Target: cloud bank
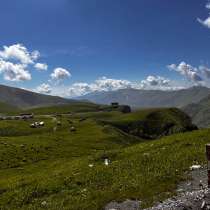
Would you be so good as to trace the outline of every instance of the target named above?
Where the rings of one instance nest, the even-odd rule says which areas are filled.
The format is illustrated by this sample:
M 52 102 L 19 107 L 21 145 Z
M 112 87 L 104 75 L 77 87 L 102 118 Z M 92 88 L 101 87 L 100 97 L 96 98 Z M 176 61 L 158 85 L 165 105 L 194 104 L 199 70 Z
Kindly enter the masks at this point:
M 72 84 L 67 90 L 64 95 L 70 97 L 75 97 L 84 95 L 90 93 L 94 92 L 111 91 L 115 91 L 115 90 L 131 88 L 138 89 L 152 89 L 167 90 L 174 89 L 174 87 L 170 86 L 170 80 L 163 77 L 157 76 L 153 76 L 149 75 L 146 79 L 139 82 L 132 82 L 127 80 L 113 79 L 105 77 L 102 77 L 96 80 L 92 83 L 83 83 L 81 82 Z
M 120 79 L 108 78 L 104 76 L 99 78 L 94 81 L 89 83 L 85 82 L 76 82 L 70 85 L 66 85 L 68 81 L 68 79 L 64 85 L 63 81 L 72 77 L 70 70 L 61 67 L 57 67 L 47 74 L 48 78 L 47 83 L 45 77 L 45 81 L 41 81 L 39 86 L 31 89 L 36 92 L 47 94 L 57 95 L 67 97 L 75 97 L 84 95 L 92 92 L 113 91 L 121 89 L 125 89 L 130 88 L 148 90 L 173 90 L 185 88 L 195 85 L 207 85 L 210 79 L 210 69 L 206 66 L 200 66 L 196 67 L 183 61 L 178 64 L 171 64 L 166 67 L 171 71 L 177 72 L 180 75 L 187 81 L 183 86 L 180 82 L 176 82 L 167 78 L 157 75 L 148 75 L 145 79 L 138 81 L 131 81 L 124 79 Z M 48 67 L 46 63 L 39 62 L 39 59 L 41 56 L 40 52 L 36 50 L 32 51 L 28 50 L 24 45 L 20 44 L 17 44 L 9 46 L 3 46 L 3 50 L 0 50 L 0 74 L 3 75 L 4 80 L 13 82 L 26 81 L 32 80 L 32 69 L 35 69 L 36 74 L 39 74 L 39 72 L 43 72 L 47 73 Z M 210 3 L 208 6 L 210 7 Z

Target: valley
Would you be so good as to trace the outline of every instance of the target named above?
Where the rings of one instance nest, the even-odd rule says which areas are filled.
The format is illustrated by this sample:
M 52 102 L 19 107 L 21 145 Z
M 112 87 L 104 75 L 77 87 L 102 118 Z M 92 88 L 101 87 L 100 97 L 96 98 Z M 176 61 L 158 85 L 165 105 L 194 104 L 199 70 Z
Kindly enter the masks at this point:
M 205 164 L 204 148 L 209 139 L 210 133 L 208 129 L 182 133 L 178 130 L 172 135 L 153 140 L 140 137 L 124 131 L 119 127 L 113 125 L 119 122 L 136 122 L 140 119 L 144 121 L 148 114 L 163 112 L 168 112 L 168 117 L 162 120 L 162 124 L 171 122 L 175 122 L 180 126 L 185 126 L 178 121 L 183 114 L 175 117 L 168 109 L 153 109 L 124 114 L 118 111 L 98 111 L 80 112 L 80 107 L 77 113 L 74 107 L 74 113 L 69 115 L 41 116 L 36 112 L 34 119 L 24 120 L 0 120 L 0 187 L 1 191 L 0 202 L 1 209 L 51 209 L 70 209 L 74 210 L 89 209 L 101 209 L 112 200 L 121 201 L 128 199 L 140 199 L 142 207 L 147 207 L 174 194 L 178 183 L 187 178 L 185 173 L 193 163 Z M 46 126 L 38 128 L 30 128 L 29 124 L 35 121 L 43 121 Z M 75 126 L 75 131 L 71 131 L 71 126 Z M 108 159 L 108 165 L 104 164 L 105 159 Z
M 190 167 L 195 164 L 205 165 L 205 145 L 209 143 L 210 129 L 200 129 L 192 122 L 190 117 L 178 108 L 145 108 L 130 110 L 128 106 L 116 104 L 108 105 L 97 104 L 86 101 L 72 101 L 67 104 L 42 105 L 34 107 L 20 108 L 7 105 L 5 101 L 0 104 L 0 109 L 3 117 L 0 121 L 0 209 L 5 210 L 9 209 L 32 210 L 46 209 L 53 210 L 84 210 L 89 209 L 100 210 L 105 208 L 112 201 L 122 202 L 128 199 L 140 201 L 141 209 L 150 207 L 176 194 L 176 190 L 179 183 L 189 179 L 188 172 Z M 24 117 L 24 113 L 30 115 L 30 117 Z

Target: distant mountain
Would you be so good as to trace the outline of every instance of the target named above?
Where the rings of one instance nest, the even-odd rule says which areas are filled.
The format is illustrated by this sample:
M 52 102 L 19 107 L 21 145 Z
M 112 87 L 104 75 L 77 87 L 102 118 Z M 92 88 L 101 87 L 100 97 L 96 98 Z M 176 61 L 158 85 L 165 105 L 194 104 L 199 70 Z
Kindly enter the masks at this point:
M 199 102 L 197 103 L 193 103 L 188 105 L 183 108 L 183 111 L 187 113 L 192 119 L 195 124 L 200 127 L 210 127 L 210 95 L 207 96 L 207 97 L 203 99 Z
M 67 99 L 55 96 L 51 96 L 42 94 L 40 94 L 22 89 L 0 85 L 0 102 L 5 103 L 9 105 L 14 106 L 20 108 L 25 108 L 36 107 L 53 105 L 66 104 L 72 103 L 76 101 L 76 100 Z
M 85 99 L 95 103 L 104 104 L 109 104 L 112 102 L 119 102 L 120 104 L 124 104 L 129 105 L 133 107 L 139 108 L 152 107 L 182 107 L 187 105 L 191 103 L 196 103 L 206 97 L 210 94 L 210 90 L 209 88 L 198 86 L 192 88 L 173 91 L 150 90 L 125 89 L 115 91 L 105 92 L 99 92 L 88 94 L 78 98 L 83 100 Z

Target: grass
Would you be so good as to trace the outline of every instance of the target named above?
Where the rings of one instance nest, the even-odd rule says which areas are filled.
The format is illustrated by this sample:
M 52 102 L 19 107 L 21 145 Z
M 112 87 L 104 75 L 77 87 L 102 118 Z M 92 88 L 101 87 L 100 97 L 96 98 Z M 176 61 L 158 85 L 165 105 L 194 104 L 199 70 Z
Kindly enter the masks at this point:
M 7 104 L 3 102 L 0 102 L 0 115 L 3 114 L 12 113 L 10 114 L 20 111 L 17 107 Z
M 178 183 L 186 178 L 186 172 L 193 163 L 205 164 L 205 144 L 209 142 L 210 132 L 208 129 L 178 134 L 162 138 L 158 140 L 146 141 L 143 139 L 130 135 L 112 126 L 98 123 L 99 119 L 117 119 L 133 120 L 130 114 L 121 114 L 117 112 L 108 112 L 92 113 L 88 113 L 76 114 L 70 118 L 66 116 L 61 118 L 62 126 L 57 126 L 55 120 L 50 117 L 34 119 L 37 120 L 44 120 L 47 125 L 43 128 L 32 129 L 28 126 L 31 121 L 0 121 L 0 128 L 7 128 L 7 133 L 1 134 L 0 141 L 0 210 L 18 209 L 25 210 L 39 210 L 43 209 L 58 210 L 98 210 L 103 208 L 105 204 L 113 200 L 122 201 L 129 198 L 141 200 L 143 206 L 150 206 L 155 202 L 162 200 L 174 194 L 174 191 Z M 104 158 L 107 157 L 112 161 L 109 166 L 104 166 Z M 69 132 L 70 125 L 76 127 L 76 132 Z M 140 113 L 134 113 L 135 119 L 139 119 L 140 115 L 147 115 Z M 79 119 L 85 116 L 87 119 L 81 122 Z M 58 129 L 53 132 L 55 125 Z M 69 118 L 73 124 L 68 123 Z M 91 163 L 94 167 L 88 167 Z
M 196 127 L 191 123 L 191 119 L 184 113 L 180 110 L 176 108 L 170 108 L 166 109 L 162 108 L 156 109 L 146 109 L 134 112 L 128 114 L 114 115 L 112 117 L 102 120 L 105 124 L 109 124 L 121 129 L 124 131 L 143 138 L 151 139 L 155 139 L 165 135 L 170 135 L 174 133 L 187 131 L 196 129 Z
M 69 105 L 65 105 L 51 106 L 42 107 L 30 109 L 27 110 L 27 112 L 37 114 L 48 114 L 63 113 L 80 112 L 88 112 L 99 111 L 99 109 L 104 106 L 102 106 L 95 104 L 87 102 L 81 102 L 76 103 L 76 102 Z

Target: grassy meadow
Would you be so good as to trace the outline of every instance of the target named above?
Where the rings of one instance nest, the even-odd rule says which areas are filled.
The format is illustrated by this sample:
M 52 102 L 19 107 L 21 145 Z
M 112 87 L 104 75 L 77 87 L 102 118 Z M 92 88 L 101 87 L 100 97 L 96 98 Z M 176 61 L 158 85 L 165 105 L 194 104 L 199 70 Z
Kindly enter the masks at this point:
M 154 140 L 144 139 L 125 132 L 117 127 L 105 122 L 130 122 L 145 118 L 145 113 L 153 112 L 158 110 L 146 110 L 129 114 L 122 114 L 116 111 L 112 112 L 86 112 L 82 113 L 76 113 L 72 115 L 66 115 L 62 117 L 44 116 L 39 116 L 29 120 L 16 120 L 0 121 L 0 210 L 39 210 L 43 209 L 56 210 L 101 210 L 109 202 L 114 200 L 118 201 L 122 201 L 126 199 L 137 199 L 142 201 L 142 206 L 147 207 L 174 194 L 177 184 L 181 181 L 187 178 L 186 172 L 192 164 L 205 164 L 205 144 L 209 142 L 210 136 L 210 129 L 175 134 Z M 35 121 L 44 121 L 46 126 L 38 128 L 30 128 L 29 124 Z M 105 157 L 110 160 L 109 166 L 104 164 Z M 76 131 L 70 131 L 71 126 L 76 127 Z M 57 121 L 61 121 L 61 125 L 57 125 Z M 170 118 L 168 114 L 167 121 Z

